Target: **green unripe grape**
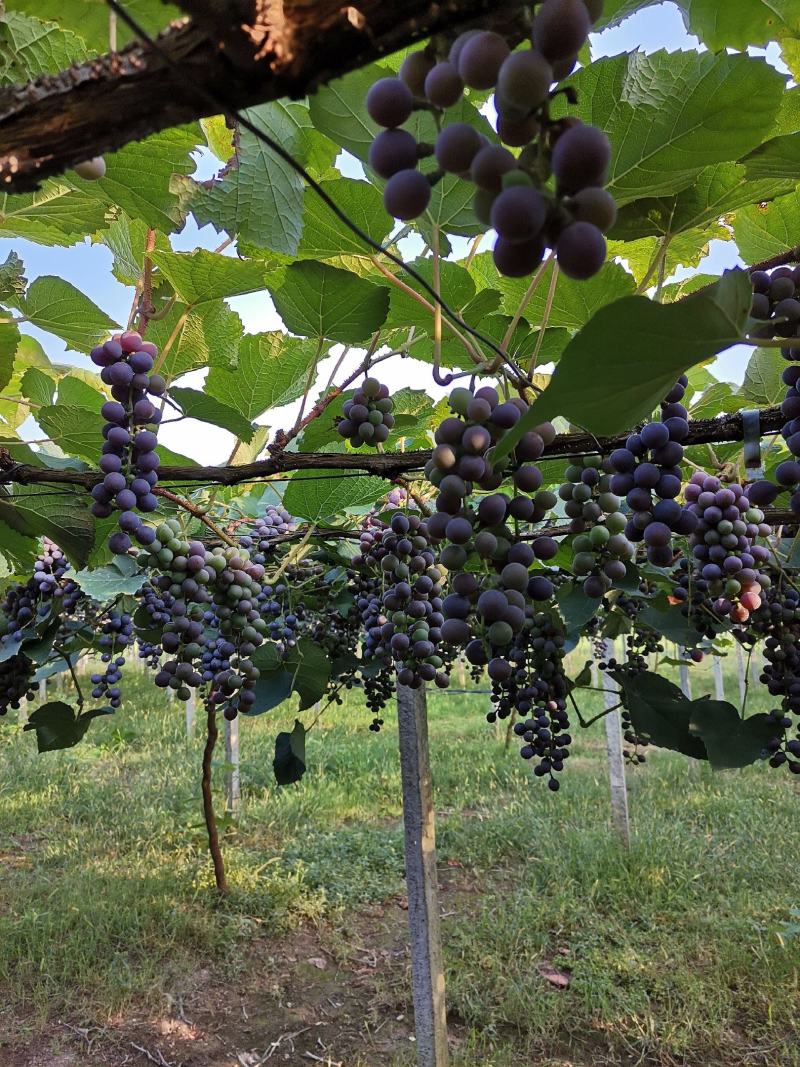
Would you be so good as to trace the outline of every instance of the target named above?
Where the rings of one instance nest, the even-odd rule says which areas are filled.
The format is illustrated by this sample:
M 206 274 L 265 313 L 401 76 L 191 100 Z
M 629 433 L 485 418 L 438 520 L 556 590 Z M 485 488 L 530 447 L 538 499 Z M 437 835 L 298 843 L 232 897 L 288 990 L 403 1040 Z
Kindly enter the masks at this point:
M 748 509 L 745 515 L 746 518 L 749 523 L 760 523 L 764 522 L 764 513 L 760 508 L 752 507 Z
M 411 640 L 415 642 L 428 639 L 429 633 L 428 628 L 424 629 L 418 629 L 414 630 L 411 636 Z
M 565 474 L 565 481 L 575 483 L 580 482 L 583 467 L 571 463 L 567 468 Z
M 497 546 L 491 557 L 494 560 L 501 561 L 505 559 L 511 546 L 511 542 L 507 539 L 503 537 L 497 537 Z
M 617 510 L 613 510 L 610 514 L 607 515 L 605 524 L 611 534 L 619 534 L 623 532 L 627 525 L 627 519 L 625 515 Z
M 407 625 L 410 619 L 404 611 L 398 611 L 393 613 L 391 618 L 393 623 L 396 627 L 403 627 Z
M 267 623 L 264 619 L 258 618 L 251 624 L 253 629 L 260 635 L 265 635 L 269 628 Z
M 361 386 L 361 391 L 368 397 L 374 399 L 380 390 L 381 383 L 376 379 L 371 377 L 366 377 Z
M 468 405 L 474 397 L 471 391 L 463 387 L 457 387 L 451 393 L 449 399 L 449 405 L 454 414 L 466 417 Z
M 555 507 L 557 502 L 556 494 L 548 490 L 544 490 L 537 493 L 534 498 L 534 504 L 537 509 L 548 511 Z
M 400 561 L 395 564 L 394 573 L 398 578 L 407 579 L 410 575 L 410 570 L 407 564 Z
M 598 484 L 598 490 L 601 494 L 605 494 L 610 491 L 611 479 L 611 475 L 602 475 Z
M 589 536 L 593 547 L 598 548 L 604 546 L 609 540 L 611 535 L 608 529 L 604 526 L 596 526 L 591 531 Z
M 573 542 L 573 549 L 575 553 L 583 553 L 590 552 L 592 548 L 592 540 L 588 534 L 581 534 L 576 536 Z
M 369 423 L 373 426 L 377 426 L 382 424 L 383 420 L 383 415 L 381 411 L 377 410 L 369 411 L 368 419 Z
M 708 530 L 704 535 L 704 542 L 709 545 L 719 544 L 721 539 L 719 533 L 715 530 Z
M 614 556 L 621 559 L 631 559 L 635 552 L 635 547 L 622 533 L 618 533 L 611 536 L 607 544 L 608 551 Z
M 505 173 L 502 177 L 502 188 L 505 189 L 517 186 L 533 186 L 533 179 L 525 171 L 515 168 Z
M 607 513 L 614 513 L 619 512 L 620 505 L 620 501 L 619 497 L 612 493 L 603 491 L 599 497 L 598 502 L 603 511 Z
M 730 598 L 738 595 L 741 590 L 741 583 L 734 579 L 728 579 L 725 585 L 725 596 Z
M 255 644 L 259 643 L 260 634 L 254 625 L 247 624 L 242 631 L 242 636 L 243 640 Z
M 237 629 L 241 629 L 247 625 L 247 620 L 245 615 L 239 612 L 232 614 L 230 619 L 231 625 Z
M 166 525 L 172 530 L 175 535 L 179 535 L 182 531 L 182 527 L 180 521 L 175 518 L 170 518 L 165 521 L 165 525 Z
M 576 554 L 573 560 L 573 570 L 576 575 L 581 576 L 589 574 L 595 566 L 595 558 L 593 554 L 588 552 L 582 552 Z
M 173 532 L 170 527 L 168 527 L 166 523 L 161 523 L 156 529 L 156 536 L 158 541 L 164 546 L 173 536 Z
M 592 498 L 592 488 L 584 483 L 579 483 L 574 486 L 572 493 L 572 499 L 580 503 L 586 503 Z
M 191 642 L 184 647 L 184 654 L 191 659 L 196 659 L 202 655 L 202 647 L 196 642 Z
M 489 628 L 487 632 L 487 636 L 492 644 L 498 646 L 507 646 L 513 639 L 513 631 L 510 625 L 501 620 L 493 623 Z
M 188 687 L 182 686 L 177 689 L 176 696 L 180 699 L 186 701 L 190 699 L 191 695 L 191 691 Z
M 429 657 L 424 661 L 430 664 L 439 669 L 443 666 L 443 661 L 441 657 L 437 655 Z
M 172 562 L 173 558 L 173 554 L 170 549 L 165 547 L 158 552 L 158 561 L 163 566 L 169 566 Z
M 733 523 L 728 520 L 722 520 L 717 523 L 717 531 L 723 536 L 733 533 Z
M 242 586 L 238 584 L 232 584 L 228 589 L 226 594 L 229 601 L 234 603 L 241 599 L 244 593 Z
M 600 469 L 603 462 L 602 457 L 598 455 L 591 455 L 583 457 L 583 464 L 584 468 L 591 468 Z
M 391 398 L 384 398 L 374 402 L 374 406 L 379 412 L 386 413 L 390 413 L 393 409 L 394 406 Z

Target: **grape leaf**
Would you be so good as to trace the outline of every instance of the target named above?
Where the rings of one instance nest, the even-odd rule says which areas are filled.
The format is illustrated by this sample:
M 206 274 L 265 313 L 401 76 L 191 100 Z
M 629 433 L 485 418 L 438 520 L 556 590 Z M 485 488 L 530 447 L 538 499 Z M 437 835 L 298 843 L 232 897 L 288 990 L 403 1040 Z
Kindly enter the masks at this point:
M 786 387 L 782 380 L 782 374 L 787 364 L 777 348 L 757 348 L 749 360 L 741 390 L 743 396 L 755 406 L 762 407 L 780 404 L 786 394 Z
M 642 197 L 669 195 L 692 184 L 704 167 L 740 158 L 763 142 L 764 131 L 770 129 L 779 108 L 785 84 L 784 77 L 761 60 L 742 55 L 659 51 L 648 55 L 639 51 L 596 61 L 567 80 L 578 93 L 577 110 L 560 97 L 554 106 L 554 115 L 573 114 L 606 130 L 612 143 L 612 159 L 607 187 L 621 206 Z
M 24 271 L 24 265 L 19 255 L 12 250 L 8 255 L 4 263 L 0 264 L 0 302 L 16 307 L 20 307 L 20 303 L 23 299 L 28 284 Z
M 747 207 L 736 213 L 733 222 L 734 236 L 741 255 L 747 263 L 756 263 L 796 246 L 800 232 L 800 194 L 795 192 L 766 204 L 759 204 Z
M 60 750 L 73 747 L 80 742 L 86 733 L 93 719 L 99 716 L 113 714 L 113 709 L 109 706 L 98 707 L 84 712 L 76 713 L 72 706 L 61 701 L 52 701 L 39 707 L 33 711 L 24 727 L 24 731 L 36 731 L 38 753 Z
M 30 367 L 25 370 L 21 380 L 20 389 L 22 396 L 40 405 L 51 405 L 55 394 L 56 386 L 56 380 L 38 368 Z
M 743 158 L 742 163 L 750 180 L 765 179 L 789 179 L 796 183 L 800 168 L 800 133 L 796 132 L 770 139 Z
M 109 45 L 109 11 L 106 0 L 35 0 L 36 15 L 40 18 L 54 21 L 63 28 L 79 32 L 88 47 L 97 53 L 107 53 Z M 152 34 L 156 34 L 165 28 L 170 21 L 181 16 L 180 8 L 163 0 L 125 0 L 125 9 Z M 133 35 L 121 18 L 117 23 L 118 47 L 133 39 Z M 9 11 L 25 11 L 31 8 L 31 0 L 6 0 L 5 5 Z
M 728 271 L 712 288 L 666 306 L 641 297 L 627 297 L 601 309 L 567 346 L 553 374 L 550 383 L 512 430 L 506 434 L 494 450 L 496 461 L 508 455 L 522 434 L 544 420 L 560 415 L 596 434 L 609 434 L 621 431 L 647 417 L 685 369 L 714 355 L 739 340 L 746 322 L 752 295 L 748 274 L 742 270 Z
M 183 410 L 185 414 L 191 418 L 210 423 L 227 430 L 243 441 L 249 442 L 253 434 L 253 425 L 235 409 L 219 400 L 209 393 L 204 393 L 193 389 L 173 387 L 170 391 L 170 396 Z
M 275 743 L 275 755 L 273 761 L 273 769 L 277 783 L 281 785 L 289 785 L 301 780 L 306 771 L 305 739 L 306 731 L 301 721 L 296 719 L 292 732 L 283 731 L 277 735 Z
M 345 343 L 355 343 L 368 339 L 386 320 L 389 307 L 389 293 L 384 287 L 373 284 L 352 273 L 322 263 L 304 261 L 293 263 L 286 269 L 284 282 L 272 292 L 275 306 L 287 328 L 294 333 L 311 338 L 324 338 Z
M 332 518 L 350 508 L 372 504 L 385 494 L 386 484 L 383 479 L 371 476 L 354 475 L 333 470 L 296 471 L 290 479 L 283 498 L 283 506 L 294 516 L 307 519 L 313 522 Z
M 131 573 L 129 557 L 114 557 L 111 563 L 92 570 L 83 569 L 74 574 L 74 579 L 85 593 L 101 604 L 123 595 L 132 595 L 138 592 L 148 579 L 148 575 L 143 572 L 137 574 L 135 565 Z M 117 561 L 129 561 L 121 564 Z
M 105 422 L 98 409 L 94 411 L 60 402 L 55 405 L 40 408 L 36 413 L 36 418 L 43 431 L 65 452 L 72 453 L 95 463 L 99 458 L 103 442 L 102 431 Z
M 110 223 L 109 206 L 106 200 L 76 187 L 63 179 L 44 181 L 41 188 L 32 194 L 4 195 L 0 201 L 0 237 L 21 237 L 45 246 L 70 245 L 85 239 L 86 234 L 102 230 Z
M 234 371 L 212 362 L 205 389 L 207 394 L 233 409 L 250 422 L 271 408 L 280 407 L 302 397 L 309 370 L 315 362 L 317 347 L 314 343 L 287 336 L 280 332 L 245 335 L 241 343 L 238 366 Z
M 29 287 L 23 306 L 23 311 L 31 323 L 61 338 L 71 348 L 80 352 L 88 352 L 114 328 L 117 324 L 109 317 L 82 292 L 70 283 L 56 276 L 40 276 Z
M 60 485 L 57 490 L 44 488 L 37 485 L 29 486 L 15 485 L 13 494 L 0 495 L 0 521 L 27 537 L 47 536 L 59 545 L 73 565 L 78 569 L 85 565 L 94 543 L 94 522 L 88 507 L 89 498 L 83 489 Z
M 163 351 L 166 345 L 171 342 L 171 346 L 161 367 L 161 374 L 172 380 L 189 371 L 210 365 L 236 367 L 243 330 L 241 319 L 223 300 L 214 300 L 193 308 L 181 303 L 175 304 L 164 318 L 149 323 L 147 337 Z
M 195 306 L 210 301 L 258 291 L 266 288 L 265 277 L 268 267 L 264 262 L 244 260 L 203 249 L 198 249 L 191 253 L 177 253 L 169 251 L 155 251 L 150 258 L 170 282 L 178 298 L 186 304 Z
M 304 195 L 303 232 L 297 253 L 298 259 L 330 259 L 346 256 L 370 257 L 374 252 L 340 220 L 310 186 Z M 341 178 L 322 182 L 322 187 L 345 214 L 375 241 L 380 243 L 392 231 L 393 221 L 383 207 L 381 193 L 367 182 Z
M 8 11 L 0 12 L 0 84 L 23 83 L 33 79 L 40 74 L 55 73 L 67 67 L 73 62 L 79 63 L 88 57 L 88 52 L 83 40 L 70 30 L 62 30 L 55 23 L 41 20 L 19 12 Z M 37 6 L 37 14 L 43 15 Z

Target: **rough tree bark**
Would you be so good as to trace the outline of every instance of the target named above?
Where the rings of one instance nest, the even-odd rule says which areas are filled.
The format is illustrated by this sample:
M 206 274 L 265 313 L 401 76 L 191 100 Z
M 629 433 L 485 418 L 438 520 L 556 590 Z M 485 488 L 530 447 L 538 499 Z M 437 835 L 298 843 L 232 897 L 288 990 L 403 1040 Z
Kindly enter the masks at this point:
M 338 0 L 179 0 L 179 5 L 193 17 L 191 22 L 174 24 L 158 38 L 158 50 L 136 41 L 119 51 L 0 92 L 0 185 L 8 192 L 28 191 L 70 166 L 166 128 L 224 111 L 230 111 L 285 97 L 300 98 L 329 81 L 432 34 L 460 27 L 478 18 L 512 30 L 524 2 L 520 0 L 359 0 L 351 6 Z

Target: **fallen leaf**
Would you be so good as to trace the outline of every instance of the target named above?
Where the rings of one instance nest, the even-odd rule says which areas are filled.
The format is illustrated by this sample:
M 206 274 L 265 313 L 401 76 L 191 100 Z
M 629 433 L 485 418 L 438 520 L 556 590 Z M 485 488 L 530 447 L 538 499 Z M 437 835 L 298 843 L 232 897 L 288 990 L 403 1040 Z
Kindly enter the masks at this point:
M 311 957 L 306 961 L 318 969 L 323 970 L 327 969 L 327 962 L 324 958 L 320 957 Z
M 571 979 L 571 975 L 567 972 L 559 970 L 547 964 L 541 964 L 537 966 L 538 974 L 548 982 L 557 988 L 564 989 L 570 985 Z

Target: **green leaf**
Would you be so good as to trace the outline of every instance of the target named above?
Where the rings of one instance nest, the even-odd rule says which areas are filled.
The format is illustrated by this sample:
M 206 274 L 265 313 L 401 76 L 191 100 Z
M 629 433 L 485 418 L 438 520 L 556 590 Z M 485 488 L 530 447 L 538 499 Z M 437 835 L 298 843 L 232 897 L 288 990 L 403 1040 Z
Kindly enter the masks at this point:
M 286 661 L 286 668 L 293 673 L 292 688 L 300 697 L 299 709 L 304 711 L 315 705 L 324 696 L 331 671 L 331 662 L 324 650 L 309 638 L 303 638 L 291 649 Z
M 10 323 L 1 323 L 0 328 L 0 393 L 7 389 L 11 382 L 14 375 L 14 366 L 21 339 L 21 335 L 17 325 Z
M 635 292 L 636 285 L 632 276 L 619 264 L 607 262 L 598 274 L 586 281 L 582 282 L 567 278 L 562 272 L 558 276 L 548 325 L 552 328 L 581 329 L 599 309 Z M 515 315 L 531 279 L 513 279 L 498 277 L 491 253 L 484 253 L 475 257 L 469 271 L 481 290 L 486 287 L 499 289 L 502 297 L 502 308 L 509 315 Z M 552 270 L 549 265 L 524 313 L 530 323 L 541 323 L 545 314 Z
M 73 32 L 60 29 L 55 23 L 42 21 L 27 14 L 8 11 L 0 14 L 0 84 L 23 83 L 32 80 L 40 74 L 56 73 L 67 67 L 73 62 L 79 63 L 88 57 L 88 52 L 82 39 Z M 43 15 L 37 6 L 37 15 Z
M 757 407 L 762 407 L 780 404 L 785 395 L 786 387 L 782 380 L 782 374 L 786 364 L 778 349 L 771 348 L 759 349 L 755 350 L 748 363 L 741 391 L 743 395 Z
M 107 171 L 102 179 L 90 182 L 71 175 L 76 187 L 119 206 L 130 218 L 141 220 L 150 227 L 167 234 L 182 226 L 188 213 L 188 204 L 192 189 L 190 183 L 180 179 L 194 172 L 195 163 L 190 154 L 201 141 L 200 131 L 196 125 L 173 127 L 127 145 L 119 151 L 105 157 Z
M 585 595 L 582 584 L 575 582 L 570 582 L 559 587 L 556 596 L 558 607 L 565 624 L 567 637 L 574 640 L 581 635 L 590 619 L 597 614 L 600 602 Z
M 689 187 L 672 196 L 640 199 L 621 208 L 610 238 L 629 241 L 648 236 L 669 237 L 691 231 L 713 232 L 718 235 L 720 218 L 747 206 L 766 202 L 792 191 L 794 183 L 786 179 L 764 178 L 754 182 L 744 166 L 736 163 L 722 163 L 702 169 Z
M 800 13 L 794 0 L 730 0 L 726 3 L 721 3 L 717 0 L 678 0 L 678 5 L 685 11 L 684 20 L 690 33 L 694 34 L 713 51 L 721 51 L 726 48 L 743 50 L 749 46 L 762 46 L 782 37 L 800 35 Z
M 191 209 L 201 225 L 208 222 L 247 243 L 292 256 L 297 253 L 302 230 L 304 187 L 301 178 L 288 164 L 248 130 L 241 129 L 237 167 L 224 170 L 222 178 L 209 189 L 196 187 Z M 306 162 L 310 142 L 304 130 L 306 111 L 301 105 L 275 102 L 246 110 L 243 115 L 266 135 L 280 144 L 299 162 Z
M 147 574 L 134 572 L 130 573 L 128 557 L 115 557 L 115 561 L 107 565 L 91 570 L 81 570 L 75 574 L 74 579 L 87 595 L 100 603 L 104 603 L 123 595 L 135 595 L 148 579 Z M 128 561 L 120 565 L 117 560 Z
M 365 101 L 367 92 L 376 79 L 394 74 L 388 67 L 374 64 L 353 71 L 320 87 L 309 99 L 309 113 L 315 128 L 363 162 L 367 160 L 369 149 L 380 129 L 366 114 Z
M 22 396 L 40 405 L 51 405 L 55 394 L 56 386 L 56 380 L 36 367 L 29 367 L 22 376 L 20 388 Z
M 116 279 L 126 285 L 137 285 L 144 270 L 145 249 L 150 229 L 147 224 L 140 219 L 131 218 L 120 211 L 117 217 L 95 237 L 109 248 L 113 256 L 112 273 Z M 170 251 L 169 241 L 163 233 L 156 232 L 155 251 Z M 155 285 L 159 279 L 157 275 L 151 279 Z
M 171 398 L 179 405 L 188 417 L 212 424 L 227 430 L 243 441 L 249 442 L 253 434 L 253 425 L 232 407 L 220 401 L 212 395 L 189 388 L 173 388 L 169 391 Z
M 36 732 L 38 753 L 70 748 L 78 744 L 86 733 L 93 719 L 99 716 L 113 714 L 113 710 L 110 706 L 101 707 L 77 714 L 72 706 L 61 701 L 53 701 L 45 704 L 35 710 L 30 716 L 23 730 Z
M 78 569 L 85 565 L 94 543 L 94 523 L 88 507 L 89 495 L 82 490 L 60 485 L 57 490 L 48 491 L 37 485 L 29 486 L 16 485 L 13 495 L 0 496 L 0 521 L 27 537 L 48 536 L 63 550 L 74 567 Z
M 748 177 L 753 180 L 787 178 L 796 183 L 800 168 L 800 133 L 793 133 L 771 139 L 758 147 L 742 160 Z
M 0 237 L 21 237 L 46 246 L 61 245 L 67 246 L 84 240 L 87 234 L 104 229 L 110 222 L 109 205 L 105 199 L 99 199 L 96 194 L 78 188 L 63 179 L 44 181 L 42 187 L 33 194 L 3 195 L 0 199 Z
M 88 47 L 98 54 L 108 52 L 109 36 L 109 11 L 106 0 L 34 0 L 37 17 L 55 21 L 60 27 L 78 31 Z M 150 34 L 156 34 L 167 27 L 170 21 L 181 16 L 179 8 L 172 4 L 167 4 L 159 0 L 125 0 L 125 8 Z M 134 37 L 121 18 L 118 22 L 118 44 L 119 48 Z M 6 0 L 5 6 L 8 10 L 25 11 L 31 8 L 31 0 Z
M 282 658 L 275 644 L 265 641 L 250 657 L 261 673 L 256 685 L 256 702 L 246 714 L 252 716 L 263 714 L 281 705 L 290 696 L 292 689 L 292 673 L 284 667 Z
M 91 462 L 96 462 L 100 455 L 103 443 L 102 430 L 105 422 L 98 409 L 94 411 L 64 403 L 41 408 L 36 413 L 37 422 L 45 432 L 63 451 L 77 455 Z
M 245 336 L 240 344 L 238 368 L 230 370 L 213 363 L 207 379 L 205 390 L 207 394 L 238 412 L 249 423 L 268 410 L 290 403 L 302 396 L 309 372 L 316 358 L 317 346 L 311 342 L 289 337 L 281 332 L 273 332 Z
M 690 623 L 682 614 L 678 606 L 670 604 L 666 596 L 660 596 L 648 603 L 638 616 L 638 621 L 642 624 L 649 627 L 658 634 L 678 644 L 691 648 L 699 644 L 701 638 L 696 627 Z
M 386 484 L 383 479 L 371 476 L 353 476 L 349 474 L 327 469 L 295 472 L 289 481 L 283 500 L 284 507 L 294 516 L 314 522 L 335 517 L 348 509 L 373 504 L 386 492 Z
M 209 301 L 255 292 L 266 288 L 265 279 L 267 264 L 257 261 L 245 260 L 198 248 L 193 253 L 177 253 L 169 251 L 156 251 L 150 258 L 170 282 L 178 298 L 188 305 L 196 305 Z
M 211 364 L 234 368 L 237 364 L 243 329 L 241 318 L 222 300 L 214 300 L 192 309 L 181 303 L 176 304 L 164 318 L 149 323 L 147 337 L 162 350 L 172 338 L 171 347 L 161 367 L 161 372 L 170 381 L 192 370 L 203 368 Z
M 621 206 L 641 197 L 672 195 L 691 184 L 703 168 L 717 163 L 735 161 L 759 145 L 775 119 L 785 86 L 784 78 L 763 60 L 741 55 L 660 51 L 649 55 L 640 52 L 602 59 L 582 69 L 568 81 L 578 92 L 577 116 L 602 127 L 610 137 L 613 154 L 607 187 Z M 559 98 L 553 114 L 577 113 Z
M 724 701 L 719 701 L 705 698 L 691 702 L 691 707 L 689 728 L 691 733 L 701 738 L 713 769 L 717 771 L 744 767 L 762 758 L 769 740 L 776 735 L 775 725 L 767 720 L 766 714 L 760 713 L 743 720 L 734 706 Z
M 306 731 L 302 723 L 296 719 L 294 727 L 291 733 L 285 731 L 278 734 L 275 743 L 275 754 L 273 762 L 273 768 L 276 780 L 279 785 L 287 785 L 300 781 L 306 771 L 305 740 Z
M 726 272 L 713 288 L 665 306 L 642 297 L 628 297 L 600 310 L 568 345 L 555 369 L 550 384 L 495 449 L 495 461 L 507 456 L 522 434 L 544 420 L 560 415 L 595 434 L 612 434 L 626 429 L 649 415 L 684 370 L 696 363 L 701 363 L 738 340 L 744 329 L 752 296 L 748 272 L 736 270 Z
M 370 257 L 374 252 L 338 218 L 316 192 L 310 187 L 305 190 L 302 238 L 297 253 L 298 259 L 330 259 L 348 256 Z M 347 178 L 340 178 L 322 182 L 322 187 L 344 213 L 376 242 L 382 242 L 393 227 L 393 221 L 384 208 L 381 194 L 372 184 Z
M 4 263 L 0 264 L 0 302 L 18 308 L 24 297 L 27 286 L 27 279 L 24 272 L 25 268 L 22 260 L 18 254 L 12 250 L 8 255 Z
M 800 194 L 796 193 L 781 197 L 770 203 L 754 205 L 737 212 L 733 221 L 734 236 L 741 255 L 747 263 L 755 263 L 772 257 L 796 246 L 800 230 Z
M 107 398 L 105 394 L 95 385 L 100 383 L 99 376 L 90 372 L 85 372 L 77 368 L 58 380 L 58 403 L 85 408 L 93 412 L 98 412 Z M 83 374 L 90 378 L 90 382 L 80 375 Z
M 635 730 L 639 734 L 646 735 L 654 745 L 681 753 L 695 759 L 708 759 L 707 753 L 702 740 L 690 731 L 692 704 L 674 684 L 661 676 L 646 672 L 635 675 L 629 675 L 622 672 L 612 672 L 613 679 L 620 687 Z
M 41 276 L 30 285 L 23 306 L 24 313 L 34 325 L 59 337 L 71 348 L 80 352 L 88 352 L 117 325 L 83 293 L 70 283 L 56 276 Z
M 294 263 L 286 269 L 284 283 L 272 292 L 276 309 L 289 331 L 304 337 L 323 338 L 348 344 L 368 339 L 385 322 L 389 308 L 389 294 L 386 289 L 363 279 L 357 275 L 322 263 L 304 261 Z

